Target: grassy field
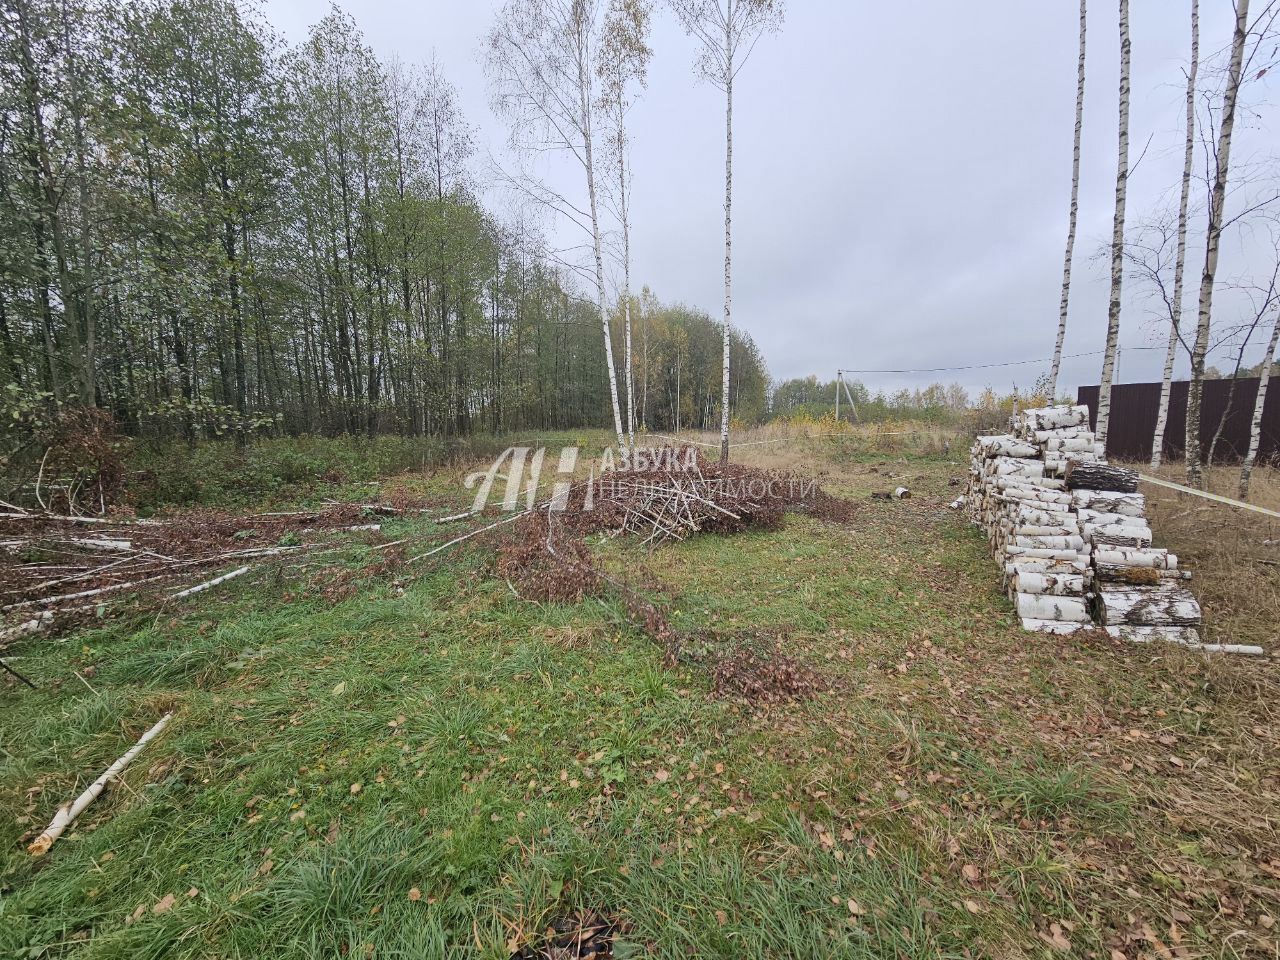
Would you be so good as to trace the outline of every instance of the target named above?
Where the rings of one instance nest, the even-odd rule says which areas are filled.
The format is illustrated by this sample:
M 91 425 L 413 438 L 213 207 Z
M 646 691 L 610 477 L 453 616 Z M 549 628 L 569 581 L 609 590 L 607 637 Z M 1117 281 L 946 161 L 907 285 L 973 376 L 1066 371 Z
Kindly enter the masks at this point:
M 667 599 L 675 625 L 714 644 L 775 645 L 820 673 L 831 689 L 807 700 L 762 708 L 717 696 L 703 668 L 670 668 L 613 597 L 567 605 L 524 602 L 493 572 L 492 549 L 468 542 L 428 562 L 389 568 L 358 537 L 326 567 L 261 572 L 167 609 L 11 650 L 41 688 L 0 687 L 0 957 L 508 957 L 578 906 L 621 917 L 627 928 L 614 950 L 619 957 L 1276 957 L 1280 891 L 1280 672 L 1275 663 L 1021 633 L 979 534 L 948 509 L 966 452 L 935 443 L 816 437 L 740 449 L 744 461 L 806 471 L 862 505 L 848 524 L 790 515 L 781 531 L 701 537 L 648 554 L 618 541 L 598 547 L 604 559 Z M 21 844 L 168 709 L 177 721 L 39 862 Z M 1211 635 L 1275 647 L 1275 628 L 1241 600 L 1207 607 Z M 386 485 L 465 505 L 458 471 L 392 477 Z M 387 522 L 383 537 L 427 537 L 429 521 Z M 915 497 L 890 503 L 866 495 L 903 484 Z M 1274 597 L 1280 568 L 1258 564 Z

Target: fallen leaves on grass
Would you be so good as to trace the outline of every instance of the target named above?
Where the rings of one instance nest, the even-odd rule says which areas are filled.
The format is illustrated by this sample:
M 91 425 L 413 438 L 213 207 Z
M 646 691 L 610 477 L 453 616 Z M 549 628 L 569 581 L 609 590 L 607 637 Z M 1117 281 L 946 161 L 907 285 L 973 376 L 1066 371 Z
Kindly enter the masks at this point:
M 829 684 L 816 672 L 792 658 L 781 653 L 765 656 L 750 650 L 738 650 L 721 657 L 716 663 L 712 672 L 713 689 L 716 695 L 740 698 L 754 704 L 766 704 L 805 698 L 829 688 Z
M 589 957 L 598 960 L 609 960 L 614 957 L 613 945 L 618 934 L 626 931 L 626 924 L 620 920 L 589 909 L 568 916 L 550 920 L 537 942 L 521 945 L 520 938 L 514 936 L 508 940 L 507 946 L 513 960 L 584 960 Z

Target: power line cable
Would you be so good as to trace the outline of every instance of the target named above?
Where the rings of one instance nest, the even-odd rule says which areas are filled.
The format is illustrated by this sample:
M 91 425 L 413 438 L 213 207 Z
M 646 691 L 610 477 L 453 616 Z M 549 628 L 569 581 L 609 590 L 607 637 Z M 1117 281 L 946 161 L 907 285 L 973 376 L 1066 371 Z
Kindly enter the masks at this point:
M 997 363 L 944 367 L 909 369 L 838 369 L 837 374 L 907 374 L 947 372 L 999 368 L 1052 362 L 1052 358 L 1030 360 L 1012 361 Z M 1100 355 L 1106 351 L 1095 351 L 1063 356 L 1063 359 L 1072 359 Z M 1119 348 L 1126 352 L 1131 351 L 1165 349 L 1161 347 L 1147 346 Z

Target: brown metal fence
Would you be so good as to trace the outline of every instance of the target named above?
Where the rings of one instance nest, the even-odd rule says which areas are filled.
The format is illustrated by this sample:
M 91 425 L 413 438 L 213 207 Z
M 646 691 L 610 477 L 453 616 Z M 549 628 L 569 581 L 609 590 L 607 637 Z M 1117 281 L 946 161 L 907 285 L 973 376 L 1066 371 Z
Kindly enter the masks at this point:
M 1250 427 L 1259 381 L 1256 377 L 1234 380 L 1206 380 L 1204 386 L 1200 434 L 1203 454 L 1207 458 L 1210 444 L 1221 423 L 1222 431 L 1214 456 L 1215 462 L 1242 460 L 1248 449 Z M 1113 385 L 1107 447 L 1107 457 L 1119 460 L 1149 461 L 1161 389 L 1161 383 L 1132 383 Z M 1164 458 L 1181 459 L 1185 449 L 1185 427 L 1188 381 L 1174 381 L 1172 385 L 1164 444 Z M 1280 459 L 1280 383 L 1273 376 L 1268 390 L 1261 429 L 1259 462 Z M 1099 386 L 1078 387 L 1077 402 L 1090 408 L 1091 423 L 1095 425 Z

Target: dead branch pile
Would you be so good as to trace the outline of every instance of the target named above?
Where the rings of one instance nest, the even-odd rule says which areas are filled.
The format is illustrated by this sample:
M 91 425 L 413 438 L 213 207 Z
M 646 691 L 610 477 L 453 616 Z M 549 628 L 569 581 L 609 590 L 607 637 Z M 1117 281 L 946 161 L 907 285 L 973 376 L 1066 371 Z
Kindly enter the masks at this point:
M 731 533 L 779 528 L 788 509 L 842 522 L 853 516 L 854 505 L 823 492 L 813 480 L 734 465 L 721 465 L 690 456 L 686 468 L 614 471 L 575 486 L 525 514 L 507 532 L 498 546 L 498 571 L 526 600 L 576 602 L 612 587 L 621 598 L 631 620 L 662 648 L 668 663 L 702 657 L 685 655 L 689 640 L 674 629 L 661 606 L 647 598 L 624 579 L 606 572 L 594 558 L 586 540 L 589 535 L 634 536 L 644 545 L 683 540 L 695 533 Z M 711 663 L 715 690 L 757 702 L 770 702 L 806 696 L 825 687 L 818 675 L 777 651 L 764 655 L 736 649 Z M 683 453 L 659 460 L 668 464 L 684 462 Z
M 369 524 L 367 511 L 359 505 L 331 505 L 321 510 L 236 516 L 209 510 L 193 511 L 165 520 L 62 515 L 9 508 L 0 513 L 0 622 L 0 639 L 43 630 L 58 616 L 96 609 L 138 591 L 162 592 L 176 598 L 196 594 L 249 571 L 255 564 L 307 552 L 321 544 L 307 535 L 340 530 L 378 530 L 378 524 Z

